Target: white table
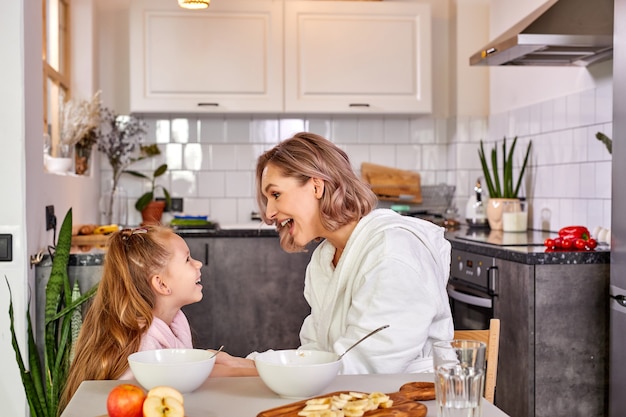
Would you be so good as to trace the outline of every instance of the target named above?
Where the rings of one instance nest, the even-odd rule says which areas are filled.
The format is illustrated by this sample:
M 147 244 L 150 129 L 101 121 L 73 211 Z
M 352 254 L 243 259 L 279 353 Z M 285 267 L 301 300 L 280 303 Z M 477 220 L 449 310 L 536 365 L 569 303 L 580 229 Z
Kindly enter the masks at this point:
M 225 377 L 223 378 L 208 378 L 202 386 L 192 393 L 184 395 L 185 417 L 255 417 L 262 411 L 294 402 L 299 400 L 281 398 L 268 389 L 259 377 Z M 433 381 L 433 374 L 409 374 L 379 375 L 339 375 L 324 392 L 349 391 L 371 392 L 376 391 L 389 392 L 397 392 L 403 383 L 415 381 Z M 84 381 L 60 417 L 97 417 L 106 416 L 106 401 L 109 391 L 115 386 L 125 382 L 116 380 L 105 381 Z M 507 415 L 496 407 L 483 399 L 483 417 L 506 417 Z M 424 401 L 428 408 L 428 417 L 436 417 L 435 401 Z

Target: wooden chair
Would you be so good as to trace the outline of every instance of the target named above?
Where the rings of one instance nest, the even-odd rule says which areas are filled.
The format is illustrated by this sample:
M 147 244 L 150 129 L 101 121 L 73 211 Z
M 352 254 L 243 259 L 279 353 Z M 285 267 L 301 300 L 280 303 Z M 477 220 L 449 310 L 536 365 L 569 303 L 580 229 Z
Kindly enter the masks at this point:
M 500 319 L 491 319 L 489 329 L 485 330 L 455 330 L 454 335 L 454 339 L 477 340 L 483 342 L 487 345 L 486 360 L 485 390 L 484 395 L 485 399 L 492 403 L 494 402 L 495 388 L 496 384 L 500 331 Z

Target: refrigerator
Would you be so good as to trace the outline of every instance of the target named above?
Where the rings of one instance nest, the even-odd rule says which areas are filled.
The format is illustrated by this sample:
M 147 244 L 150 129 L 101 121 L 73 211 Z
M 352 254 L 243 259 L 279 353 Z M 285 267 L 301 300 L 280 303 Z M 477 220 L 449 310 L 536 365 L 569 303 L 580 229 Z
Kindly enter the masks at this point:
M 626 417 L 626 188 L 623 180 L 626 176 L 626 25 L 622 24 L 626 21 L 626 0 L 614 0 L 614 47 L 613 70 L 613 130 L 612 167 L 611 232 L 612 236 L 609 301 L 609 324 L 610 328 L 609 339 L 609 417 Z

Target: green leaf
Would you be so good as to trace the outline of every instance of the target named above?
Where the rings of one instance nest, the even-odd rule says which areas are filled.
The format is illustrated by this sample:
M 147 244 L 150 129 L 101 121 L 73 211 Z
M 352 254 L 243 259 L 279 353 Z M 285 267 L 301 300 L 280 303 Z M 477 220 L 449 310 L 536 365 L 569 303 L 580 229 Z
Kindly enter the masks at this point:
M 517 196 L 521 185 L 524 173 L 526 169 L 530 154 L 532 144 L 531 140 L 528 145 L 522 166 L 520 170 L 520 174 L 517 183 L 515 190 L 515 196 Z
M 495 190 L 491 176 L 485 156 L 484 151 L 483 141 L 481 139 L 480 143 L 480 147 L 478 153 L 486 183 L 489 193 L 491 196 L 495 195 Z
M 492 150 L 491 154 L 492 166 L 494 175 L 495 187 L 495 196 L 501 196 L 502 194 L 501 188 L 498 171 L 497 154 L 497 153 L 495 146 Z
M 9 291 L 9 314 L 10 322 L 11 342 L 13 347 L 25 392 L 29 405 L 30 412 L 32 417 L 49 417 L 47 412 L 46 399 L 45 395 L 40 395 L 36 387 L 37 382 L 41 388 L 42 375 L 39 366 L 33 370 L 36 372 L 34 376 L 29 370 L 26 370 L 15 332 L 14 315 L 11 287 L 6 276 L 5 278 Z M 26 312 L 27 316 L 29 339 L 29 345 L 31 339 L 34 341 L 29 311 Z M 34 353 L 30 353 L 37 356 L 37 360 L 39 361 L 37 350 L 35 345 Z
M 158 177 L 162 175 L 166 172 L 168 167 L 167 164 L 162 164 L 155 170 L 153 176 L 154 178 Z
M 123 173 L 129 174 L 133 176 L 149 180 L 151 180 L 152 179 L 148 176 L 140 172 L 132 170 L 124 170 Z
M 142 195 L 137 201 L 135 205 L 135 208 L 139 211 L 143 211 L 148 204 L 149 203 L 154 199 L 154 193 L 151 191 Z

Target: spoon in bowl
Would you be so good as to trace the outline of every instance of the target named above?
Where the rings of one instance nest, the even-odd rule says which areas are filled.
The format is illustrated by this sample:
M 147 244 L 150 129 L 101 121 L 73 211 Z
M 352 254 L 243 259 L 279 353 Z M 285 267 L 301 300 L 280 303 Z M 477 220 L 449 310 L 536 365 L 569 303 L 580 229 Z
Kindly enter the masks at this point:
M 388 325 L 384 325 L 372 331 L 360 339 L 348 348 L 340 355 L 338 356 L 338 360 L 339 360 L 347 353 L 356 346 L 366 339 L 384 329 L 388 328 L 390 326 Z
M 224 346 L 223 344 L 218 350 L 213 353 L 213 355 L 212 355 L 207 359 L 210 359 L 214 357 L 220 352 L 223 350 Z

